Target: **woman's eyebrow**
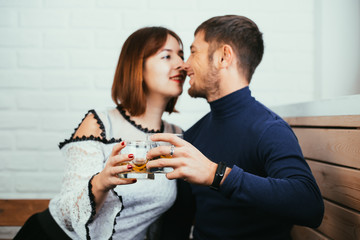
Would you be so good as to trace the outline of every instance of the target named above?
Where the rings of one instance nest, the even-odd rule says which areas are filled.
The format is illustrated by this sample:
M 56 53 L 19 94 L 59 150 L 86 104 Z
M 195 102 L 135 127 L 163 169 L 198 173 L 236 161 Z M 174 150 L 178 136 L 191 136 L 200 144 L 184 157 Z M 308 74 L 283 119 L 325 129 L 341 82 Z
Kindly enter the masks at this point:
M 161 52 L 165 52 L 163 51 L 169 52 L 173 52 L 173 50 L 171 49 L 162 49 Z M 183 50 L 179 50 L 178 53 L 179 54 L 184 54 Z

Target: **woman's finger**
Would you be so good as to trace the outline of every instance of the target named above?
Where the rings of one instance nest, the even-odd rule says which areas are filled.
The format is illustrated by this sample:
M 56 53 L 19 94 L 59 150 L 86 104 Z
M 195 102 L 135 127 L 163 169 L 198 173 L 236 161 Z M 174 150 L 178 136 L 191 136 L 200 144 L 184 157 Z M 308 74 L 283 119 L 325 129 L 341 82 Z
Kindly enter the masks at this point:
M 131 170 L 133 166 L 129 164 L 124 164 L 126 165 L 116 166 L 111 168 L 110 173 L 110 174 L 114 176 L 115 175 L 119 175 L 117 174 L 127 172 L 131 171 Z
M 111 157 L 110 162 L 111 160 L 111 165 L 114 166 L 127 162 L 128 162 L 134 159 L 134 155 L 132 154 L 121 154 Z
M 114 180 L 114 184 L 117 185 L 123 185 L 132 184 L 137 182 L 137 179 L 135 178 L 118 178 Z
M 126 145 L 125 141 L 123 141 L 119 143 L 114 146 L 111 153 L 110 157 L 112 157 L 118 155 L 119 153 Z

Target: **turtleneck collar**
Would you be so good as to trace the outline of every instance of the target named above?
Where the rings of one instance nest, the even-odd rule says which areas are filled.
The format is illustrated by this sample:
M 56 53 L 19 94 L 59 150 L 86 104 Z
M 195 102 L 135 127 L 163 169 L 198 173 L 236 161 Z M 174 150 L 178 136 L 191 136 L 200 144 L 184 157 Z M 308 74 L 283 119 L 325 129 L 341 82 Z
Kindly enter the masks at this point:
M 225 118 L 230 117 L 235 114 L 244 109 L 250 102 L 256 100 L 251 96 L 251 92 L 248 86 L 241 89 L 231 93 L 221 98 L 214 101 L 210 102 L 211 113 L 214 118 L 220 118 L 224 119 Z

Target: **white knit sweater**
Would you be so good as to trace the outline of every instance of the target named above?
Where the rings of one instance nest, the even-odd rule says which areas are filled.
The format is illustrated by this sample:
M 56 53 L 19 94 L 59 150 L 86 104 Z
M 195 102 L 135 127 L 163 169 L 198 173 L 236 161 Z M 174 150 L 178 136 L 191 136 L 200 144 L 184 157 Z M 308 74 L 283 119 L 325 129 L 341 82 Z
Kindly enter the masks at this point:
M 62 229 L 73 239 L 100 239 L 143 240 L 148 226 L 152 223 L 174 203 L 176 195 L 176 181 L 168 180 L 165 175 L 156 174 L 154 179 L 140 179 L 134 184 L 118 186 L 109 193 L 102 208 L 95 215 L 95 203 L 92 199 L 90 180 L 94 175 L 103 169 L 114 145 L 121 140 L 146 139 L 146 131 L 129 120 L 119 109 L 113 109 L 99 114 L 93 110 L 89 111 L 96 119 L 102 131 L 101 137 L 71 138 L 60 144 L 61 150 L 66 160 L 64 176 L 60 193 L 50 201 L 49 209 L 51 214 Z M 181 129 L 164 121 L 164 132 L 173 132 L 180 133 Z

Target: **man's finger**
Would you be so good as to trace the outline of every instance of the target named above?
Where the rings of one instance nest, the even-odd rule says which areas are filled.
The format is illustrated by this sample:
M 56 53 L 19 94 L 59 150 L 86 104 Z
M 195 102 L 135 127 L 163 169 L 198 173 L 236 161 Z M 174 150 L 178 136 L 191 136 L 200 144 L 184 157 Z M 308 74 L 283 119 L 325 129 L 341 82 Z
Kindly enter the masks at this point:
M 181 178 L 182 178 L 184 177 L 180 175 L 178 171 L 174 170 L 172 171 L 167 173 L 166 176 L 169 180 Z
M 171 154 L 171 146 L 160 146 L 149 150 L 146 156 L 147 159 L 153 159 L 161 156 L 166 157 L 170 156 Z M 174 152 L 173 153 L 174 155 Z
M 185 145 L 186 143 L 186 141 L 181 138 L 176 136 L 175 134 L 167 133 L 159 133 L 151 136 L 150 139 L 153 141 L 160 141 L 169 142 L 171 144 L 175 145 L 176 147 L 180 147 Z
M 148 162 L 146 167 L 149 168 L 157 168 L 170 167 L 175 168 L 179 166 L 179 162 L 174 159 L 166 158 L 162 158 L 155 160 L 151 160 Z

